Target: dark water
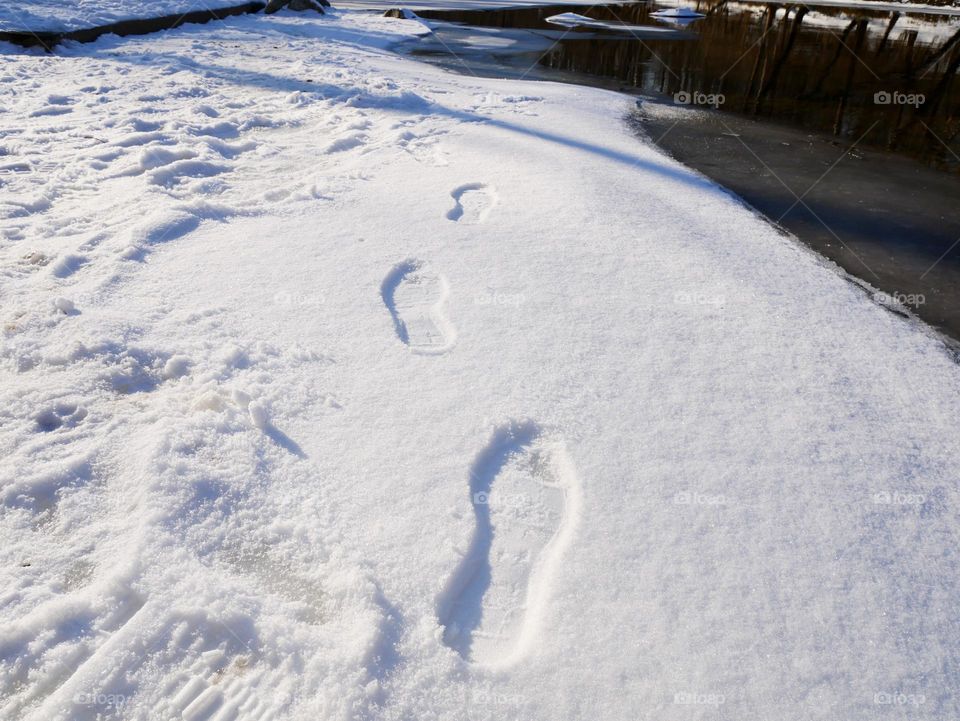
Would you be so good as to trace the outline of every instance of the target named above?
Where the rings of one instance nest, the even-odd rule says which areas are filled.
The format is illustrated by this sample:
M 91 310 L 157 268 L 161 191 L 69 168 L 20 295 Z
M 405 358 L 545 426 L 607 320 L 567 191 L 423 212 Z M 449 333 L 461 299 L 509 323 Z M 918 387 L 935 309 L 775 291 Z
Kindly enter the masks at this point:
M 763 214 L 827 258 L 880 291 L 877 300 L 896 310 L 908 310 L 960 342 L 960 176 L 943 172 L 905 156 L 863 147 L 852 149 L 850 141 L 841 141 L 828 134 L 801 131 L 786 125 L 711 111 L 684 123 L 641 111 L 635 119 L 644 132 L 674 157 L 739 195 Z
M 791 8 L 788 14 L 761 3 L 732 9 L 722 0 L 709 0 L 695 6 L 708 16 L 685 27 L 693 34 L 693 40 L 636 40 L 627 35 L 597 39 L 592 31 L 572 30 L 536 59 L 543 68 L 596 75 L 640 91 L 655 92 L 746 116 L 767 118 L 912 156 L 941 169 L 960 171 L 960 82 L 955 75 L 960 64 L 960 17 L 907 15 L 848 10 Z M 659 7 L 648 2 L 600 7 L 548 7 L 491 11 L 423 11 L 422 16 L 484 27 L 558 30 L 544 19 L 558 13 L 575 11 L 595 19 L 670 28 L 649 15 Z M 828 17 L 834 22 L 830 27 L 814 26 Z M 923 32 L 911 28 L 922 22 Z

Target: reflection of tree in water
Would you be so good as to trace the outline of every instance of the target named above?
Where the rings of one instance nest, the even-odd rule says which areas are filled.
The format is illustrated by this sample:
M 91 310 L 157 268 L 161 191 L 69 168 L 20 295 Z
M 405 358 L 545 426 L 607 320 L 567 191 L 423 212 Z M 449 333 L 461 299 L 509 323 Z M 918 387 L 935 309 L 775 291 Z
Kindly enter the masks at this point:
M 617 79 L 626 87 L 674 95 L 680 91 L 724 96 L 723 110 L 767 117 L 876 146 L 896 150 L 954 170 L 960 170 L 960 97 L 955 80 L 960 63 L 960 30 L 952 17 L 944 15 L 911 15 L 908 22 L 902 13 L 763 3 L 732 8 L 723 0 L 697 3 L 696 8 L 708 16 L 686 27 L 697 35 L 693 40 L 598 39 L 588 32 L 570 31 L 540 62 L 557 70 L 591 73 Z M 491 27 L 548 27 L 545 17 L 572 10 L 568 7 L 437 13 L 437 17 Z M 595 19 L 632 24 L 657 24 L 650 14 L 658 9 L 649 3 L 577 9 Z M 921 22 L 925 30 L 923 37 L 916 28 Z M 944 0 L 929 4 L 950 5 Z

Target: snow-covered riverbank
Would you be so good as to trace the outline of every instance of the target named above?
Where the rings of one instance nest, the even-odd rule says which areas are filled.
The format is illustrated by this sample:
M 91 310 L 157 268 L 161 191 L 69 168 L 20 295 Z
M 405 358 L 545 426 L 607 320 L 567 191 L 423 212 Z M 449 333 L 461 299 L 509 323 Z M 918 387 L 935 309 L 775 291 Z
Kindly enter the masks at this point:
M 623 123 L 631 102 L 612 92 L 562 85 L 466 78 L 395 56 L 385 48 L 422 28 L 413 22 L 341 11 L 322 18 L 280 13 L 34 54 L 4 54 L 0 140 L 0 311 L 4 327 L 0 352 L 0 573 L 0 717 L 31 719 L 699 719 L 939 719 L 957 715 L 957 485 L 960 370 L 936 336 L 888 311 L 715 186 L 636 139 Z
M 0 31 L 15 32 L 61 32 L 101 26 L 124 21 L 183 15 L 200 10 L 217 10 L 242 5 L 246 0 L 203 0 L 202 4 L 193 0 L 28 0 L 5 2 L 0 8 Z

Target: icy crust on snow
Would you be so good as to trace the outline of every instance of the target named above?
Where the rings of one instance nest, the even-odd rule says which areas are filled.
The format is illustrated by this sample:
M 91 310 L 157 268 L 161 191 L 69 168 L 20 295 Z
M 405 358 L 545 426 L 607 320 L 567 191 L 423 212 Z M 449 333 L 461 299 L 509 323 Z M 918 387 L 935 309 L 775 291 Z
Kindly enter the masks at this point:
M 29 721 L 116 719 L 530 719 L 944 719 L 960 715 L 956 689 L 960 629 L 956 622 L 960 371 L 936 336 L 892 313 L 713 185 L 633 136 L 622 121 L 632 101 L 613 93 L 563 85 L 470 79 L 391 55 L 382 49 L 419 31 L 418 23 L 344 11 L 313 20 L 291 15 L 243 18 L 135 39 L 109 38 L 49 55 L 6 54 L 0 77 L 4 121 L 0 137 L 0 548 L 0 717 Z
M 13 32 L 60 32 L 100 26 L 128 20 L 181 15 L 191 12 L 224 8 L 242 5 L 246 0 L 128 0 L 8 0 L 0 5 L 0 31 Z

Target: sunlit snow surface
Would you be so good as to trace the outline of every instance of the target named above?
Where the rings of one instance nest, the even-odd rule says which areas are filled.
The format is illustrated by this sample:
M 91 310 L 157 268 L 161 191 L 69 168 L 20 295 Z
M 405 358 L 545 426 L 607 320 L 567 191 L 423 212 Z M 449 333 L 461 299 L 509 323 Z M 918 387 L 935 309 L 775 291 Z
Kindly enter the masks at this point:
M 61 31 L 100 26 L 125 20 L 152 18 L 243 5 L 247 0 L 5 0 L 0 6 L 0 31 L 20 32 Z
M 322 18 L 280 13 L 62 49 L 51 55 L 5 48 L 0 74 L 0 321 L 0 590 L 0 718 L 30 721 L 113 719 L 527 719 L 941 720 L 958 716 L 957 536 L 960 370 L 936 336 L 892 312 L 713 185 L 634 136 L 625 120 L 634 103 L 618 94 L 573 86 L 459 76 L 394 55 L 386 47 L 423 31 L 418 22 L 340 11 Z
M 249 0 L 4 0 L 0 5 L 0 31 L 22 32 L 63 31 L 94 27 L 131 19 L 144 19 L 244 5 Z M 340 7 L 346 7 L 382 10 L 404 6 L 420 9 L 473 9 L 534 6 L 538 4 L 535 0 L 465 0 L 454 2 L 450 0 L 429 0 L 411 5 L 390 0 L 348 0 L 343 3 L 336 3 Z M 551 0 L 551 5 L 580 4 L 571 0 Z

